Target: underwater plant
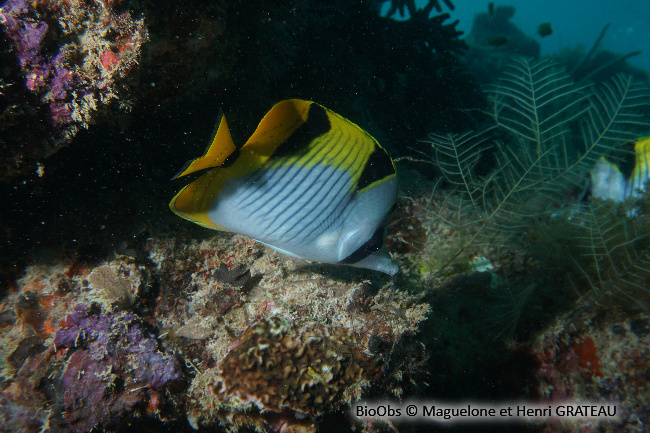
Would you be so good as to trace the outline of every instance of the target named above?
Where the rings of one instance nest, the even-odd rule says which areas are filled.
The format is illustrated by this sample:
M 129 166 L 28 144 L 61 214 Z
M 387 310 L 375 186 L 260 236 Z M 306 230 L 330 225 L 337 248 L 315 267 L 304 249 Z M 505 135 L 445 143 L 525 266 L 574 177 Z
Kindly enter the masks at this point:
M 598 86 L 573 83 L 568 74 L 548 60 L 536 61 L 517 59 L 504 73 L 503 77 L 487 91 L 490 103 L 489 114 L 494 123 L 480 131 L 462 134 L 432 135 L 426 140 L 432 147 L 434 160 L 453 189 L 444 198 L 445 213 L 439 210 L 433 212 L 437 219 L 450 227 L 457 237 L 457 250 L 442 261 L 438 272 L 472 254 L 498 254 L 498 250 L 524 248 L 535 251 L 534 243 L 545 234 L 547 244 L 552 244 L 558 257 L 571 257 L 575 265 L 572 270 L 589 281 L 587 292 L 603 292 L 614 286 L 640 284 L 641 275 L 630 279 L 630 273 L 624 270 L 632 266 L 644 275 L 650 270 L 646 250 L 637 244 L 645 238 L 638 227 L 645 215 L 640 209 L 632 219 L 623 211 L 613 217 L 601 207 L 579 205 L 585 194 L 588 174 L 598 160 L 605 157 L 620 164 L 630 153 L 629 146 L 650 124 L 646 113 L 649 101 L 647 87 L 628 76 L 618 75 Z M 485 176 L 479 173 L 488 158 L 493 158 L 493 167 Z M 587 255 L 575 250 L 576 245 L 596 252 Z M 584 258 L 596 262 L 596 267 L 583 263 Z M 570 224 L 581 229 L 556 229 Z M 610 264 L 598 267 L 603 260 Z

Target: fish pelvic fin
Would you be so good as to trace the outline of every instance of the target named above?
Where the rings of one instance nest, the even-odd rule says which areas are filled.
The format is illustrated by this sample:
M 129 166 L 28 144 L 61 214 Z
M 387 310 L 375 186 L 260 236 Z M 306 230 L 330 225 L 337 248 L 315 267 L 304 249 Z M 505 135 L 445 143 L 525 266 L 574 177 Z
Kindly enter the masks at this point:
M 221 166 L 237 149 L 232 139 L 224 113 L 220 111 L 210 143 L 201 157 L 187 161 L 183 167 L 172 179 L 175 179 L 204 169 Z

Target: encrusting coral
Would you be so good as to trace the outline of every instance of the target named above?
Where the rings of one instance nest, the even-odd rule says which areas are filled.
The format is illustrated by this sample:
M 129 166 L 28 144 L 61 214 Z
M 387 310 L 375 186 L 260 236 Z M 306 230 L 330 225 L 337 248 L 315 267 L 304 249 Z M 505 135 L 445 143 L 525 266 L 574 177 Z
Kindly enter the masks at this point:
M 550 404 L 567 401 L 605 401 L 616 403 L 618 419 L 598 428 L 601 432 L 641 431 L 650 420 L 649 387 L 648 383 L 650 336 L 650 317 L 647 311 L 638 311 L 632 315 L 623 314 L 619 311 L 604 308 L 596 309 L 591 308 L 559 317 L 533 341 L 522 346 L 534 356 L 536 363 L 536 387 L 537 397 Z M 557 432 L 592 431 L 584 421 L 573 420 L 552 430 Z
M 182 389 L 183 376 L 180 364 L 176 357 L 164 351 L 145 323 L 132 313 L 102 313 L 99 308 L 92 309 L 85 304 L 77 304 L 46 347 L 40 337 L 27 337 L 20 342 L 9 358 L 15 371 L 7 385 L 0 388 L 0 419 L 13 430 L 38 431 L 41 427 L 52 426 L 83 432 L 99 427 L 119 426 L 127 417 L 142 414 L 157 415 L 169 399 L 168 388 L 177 385 Z M 47 407 L 56 410 L 43 411 Z
M 134 19 L 128 10 L 123 10 L 118 1 L 108 0 L 77 0 L 65 2 L 49 1 L 8 0 L 0 10 L 0 18 L 10 41 L 24 81 L 24 88 L 38 99 L 40 105 L 47 107 L 47 116 L 50 126 L 50 137 L 46 142 L 18 143 L 8 140 L 7 144 L 14 153 L 13 162 L 25 163 L 48 156 L 70 141 L 81 127 L 87 127 L 95 116 L 95 112 L 118 98 L 118 94 L 139 61 L 141 45 L 149 38 L 143 19 Z M 31 99 L 23 99 L 17 103 L 25 111 L 32 113 L 32 117 L 40 116 Z
M 312 322 L 302 324 L 289 322 L 279 317 L 275 316 L 260 321 L 248 328 L 238 340 L 238 344 L 227 354 L 209 378 L 209 391 L 218 403 L 215 410 L 227 413 L 233 424 L 250 424 L 245 420 L 253 414 L 253 419 L 267 415 L 267 422 L 271 425 L 275 423 L 295 424 L 299 422 L 306 428 L 310 419 L 339 408 L 343 405 L 359 398 L 362 390 L 373 376 L 381 372 L 374 358 L 358 349 L 362 337 L 349 329 Z
M 155 393 L 162 388 L 182 378 L 180 363 L 174 356 L 160 352 L 155 337 L 147 331 L 136 316 L 130 313 L 108 314 L 92 314 L 87 306 L 80 304 L 75 307 L 75 311 L 66 318 L 64 326 L 57 332 L 53 342 L 56 351 L 66 349 L 71 352 L 63 374 L 64 397 L 66 410 L 65 418 L 74 431 L 87 431 L 97 426 L 115 424 L 124 414 L 132 411 L 144 401 L 159 400 Z

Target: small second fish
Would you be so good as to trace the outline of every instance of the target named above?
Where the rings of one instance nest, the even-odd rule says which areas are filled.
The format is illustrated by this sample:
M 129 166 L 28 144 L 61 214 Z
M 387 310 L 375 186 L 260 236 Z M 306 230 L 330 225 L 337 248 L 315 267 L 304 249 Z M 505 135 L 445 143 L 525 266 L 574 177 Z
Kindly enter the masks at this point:
M 598 198 L 607 199 L 622 202 L 630 198 L 641 196 L 641 191 L 645 191 L 646 185 L 650 177 L 649 169 L 650 159 L 650 137 L 641 137 L 634 144 L 635 158 L 634 168 L 629 178 L 625 179 L 619 168 L 615 165 L 603 158 L 598 161 L 591 173 L 591 195 Z

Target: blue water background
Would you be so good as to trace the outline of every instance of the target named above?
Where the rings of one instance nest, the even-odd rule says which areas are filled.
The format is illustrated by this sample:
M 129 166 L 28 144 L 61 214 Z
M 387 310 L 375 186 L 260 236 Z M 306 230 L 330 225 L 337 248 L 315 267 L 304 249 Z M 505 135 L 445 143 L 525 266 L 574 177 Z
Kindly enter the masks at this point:
M 494 2 L 496 7 L 510 5 L 515 6 L 516 14 L 511 21 L 524 32 L 535 37 L 541 44 L 543 55 L 556 53 L 568 47 L 583 46 L 587 52 L 596 40 L 606 23 L 611 24 L 599 48 L 621 53 L 642 50 L 642 54 L 629 59 L 630 63 L 650 72 L 650 0 L 583 0 L 579 1 L 563 0 L 515 0 L 503 2 Z M 453 19 L 459 19 L 458 29 L 469 33 L 475 14 L 487 11 L 489 1 L 479 0 L 452 0 L 457 10 L 450 12 Z M 536 32 L 538 25 L 545 22 L 551 22 L 553 34 L 544 38 L 539 37 Z M 416 0 L 416 6 L 421 7 L 427 4 L 427 0 Z M 388 8 L 387 3 L 384 7 L 384 13 Z M 443 6 L 444 12 L 448 12 L 447 8 Z

